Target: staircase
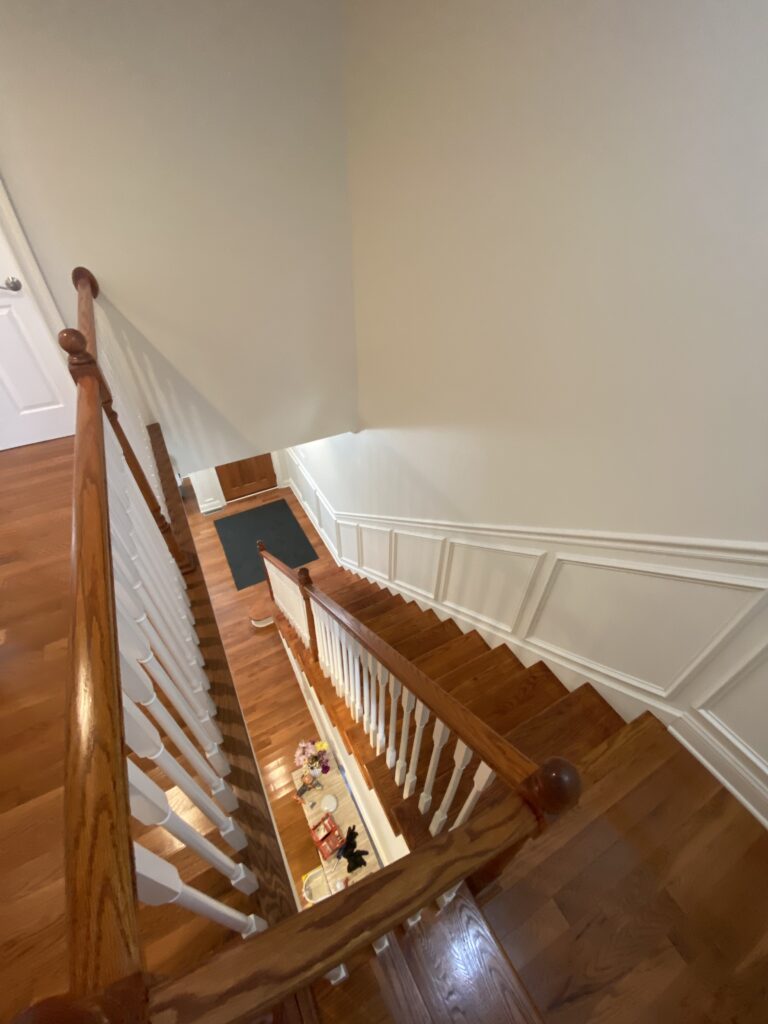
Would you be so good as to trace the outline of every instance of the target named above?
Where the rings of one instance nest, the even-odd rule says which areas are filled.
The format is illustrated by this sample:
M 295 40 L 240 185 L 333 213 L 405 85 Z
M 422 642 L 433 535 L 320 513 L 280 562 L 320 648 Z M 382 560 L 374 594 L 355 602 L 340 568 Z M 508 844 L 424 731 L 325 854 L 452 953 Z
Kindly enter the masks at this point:
M 326 611 L 336 605 L 537 764 L 559 756 L 576 764 L 584 786 L 578 806 L 550 824 L 535 841 L 507 851 L 470 875 L 451 903 L 426 912 L 412 928 L 401 929 L 373 964 L 359 963 L 349 982 L 362 1006 L 377 990 L 392 1019 L 399 1021 L 495 1020 L 579 1023 L 586 1021 L 759 1021 L 768 1002 L 768 905 L 755 906 L 749 896 L 768 874 L 768 835 L 649 712 L 627 724 L 589 683 L 569 692 L 542 661 L 526 668 L 506 646 L 491 648 L 475 630 L 464 634 L 456 624 L 346 570 L 334 566 L 302 580 L 310 600 L 322 593 Z M 435 826 L 434 810 L 446 796 L 456 765 L 438 730 L 424 729 L 415 769 L 419 785 L 427 778 L 432 760 L 438 758 L 430 800 L 402 784 L 385 752 L 377 752 L 355 702 L 327 676 L 285 608 L 275 611 L 277 627 L 381 803 L 393 829 L 415 851 L 430 841 Z M 368 1020 L 345 1007 L 343 994 L 334 990 L 317 995 L 323 1020 Z M 481 761 L 474 753 L 462 772 L 451 806 L 460 806 L 470 796 Z M 497 779 L 480 794 L 475 813 L 503 798 L 505 784 Z M 450 958 L 457 944 L 467 958 L 461 966 Z M 740 911 L 738 924 L 728 919 L 730 903 Z M 403 727 L 403 704 L 397 710 L 398 729 Z
M 45 725 L 27 753 L 35 771 L 8 798 L 13 920 L 39 915 L 4 945 L 7 985 L 26 972 L 9 1008 L 26 1024 L 251 1024 L 255 1022 L 509 1022 L 513 1024 L 637 1024 L 660 1020 L 690 1024 L 758 1024 L 768 1002 L 768 921 L 764 893 L 768 853 L 767 834 L 650 713 L 626 724 L 590 684 L 569 692 L 543 662 L 525 667 L 512 652 L 328 562 L 314 573 L 289 568 L 262 548 L 275 620 L 289 659 L 272 631 L 277 656 L 322 711 L 408 852 L 342 892 L 299 913 L 206 584 L 159 427 L 146 432 L 112 371 L 107 379 L 98 360 L 93 311 L 98 285 L 88 270 L 75 270 L 79 329 L 60 334 L 77 387 L 71 578 L 68 600 L 50 590 L 40 605 L 52 619 L 32 631 L 36 658 L 61 655 L 61 604 L 71 606 L 72 628 L 64 699 L 57 675 L 54 701 L 36 678 L 31 714 L 26 690 L 14 679 L 20 722 Z M 39 830 L 48 825 L 65 849 L 45 857 Z M 243 622 L 239 656 L 256 660 L 256 640 Z M 27 544 L 26 565 L 39 568 L 39 522 Z M 9 760 L 18 771 L 27 750 L 17 738 Z M 14 658 L 21 631 L 14 617 L 8 648 Z M 67 722 L 64 765 L 60 740 L 62 716 Z M 22 620 L 33 611 L 25 590 Z M 6 713 L 7 735 L 19 724 Z

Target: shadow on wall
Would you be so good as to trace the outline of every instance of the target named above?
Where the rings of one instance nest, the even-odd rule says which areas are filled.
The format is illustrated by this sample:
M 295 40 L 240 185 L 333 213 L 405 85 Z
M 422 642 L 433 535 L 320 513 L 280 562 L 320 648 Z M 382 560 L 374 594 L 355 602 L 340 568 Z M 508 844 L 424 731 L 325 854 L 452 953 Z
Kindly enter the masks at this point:
M 127 372 L 131 379 L 125 382 L 130 395 L 140 404 L 142 417 L 146 423 L 157 421 L 161 424 L 169 450 L 181 475 L 256 454 L 254 443 L 243 434 L 188 381 L 108 299 L 102 295 L 97 306 L 97 331 L 100 345 L 106 348 L 108 361 Z

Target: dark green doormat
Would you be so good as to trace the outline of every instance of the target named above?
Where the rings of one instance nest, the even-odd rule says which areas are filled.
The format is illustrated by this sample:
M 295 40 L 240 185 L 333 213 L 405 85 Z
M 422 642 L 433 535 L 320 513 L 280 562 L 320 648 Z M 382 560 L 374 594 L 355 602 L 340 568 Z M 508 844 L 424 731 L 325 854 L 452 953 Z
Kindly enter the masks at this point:
M 215 525 L 237 589 L 241 590 L 263 581 L 265 577 L 263 565 L 256 546 L 258 540 L 263 540 L 267 550 L 289 566 L 295 568 L 317 559 L 317 555 L 303 530 L 286 501 L 282 499 L 257 507 L 216 519 Z

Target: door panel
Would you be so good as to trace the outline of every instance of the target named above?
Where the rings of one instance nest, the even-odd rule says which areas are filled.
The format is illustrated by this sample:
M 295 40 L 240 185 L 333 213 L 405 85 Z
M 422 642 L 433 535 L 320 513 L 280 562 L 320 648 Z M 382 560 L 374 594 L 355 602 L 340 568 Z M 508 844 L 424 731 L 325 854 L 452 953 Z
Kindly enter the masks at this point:
M 0 290 L 0 450 L 52 439 L 74 433 L 75 389 L 67 371 L 65 362 L 19 269 L 8 242 L 0 234 L 0 285 L 10 276 L 22 278 L 21 291 Z
M 252 457 L 216 467 L 216 471 L 225 499 L 229 501 L 277 486 L 276 477 L 270 453 Z

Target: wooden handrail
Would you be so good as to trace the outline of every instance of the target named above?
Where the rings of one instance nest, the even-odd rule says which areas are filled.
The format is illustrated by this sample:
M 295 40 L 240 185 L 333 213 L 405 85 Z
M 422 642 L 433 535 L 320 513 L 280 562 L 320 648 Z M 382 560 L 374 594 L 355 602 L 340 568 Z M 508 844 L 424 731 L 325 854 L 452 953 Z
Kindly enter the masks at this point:
M 151 1024 L 246 1024 L 287 996 L 314 981 L 418 911 L 457 884 L 494 857 L 525 841 L 537 831 L 536 816 L 519 796 L 509 793 L 492 806 L 485 807 L 465 825 L 438 835 L 413 852 L 343 891 L 239 945 L 232 945 L 186 975 L 160 983 L 150 992 Z
M 284 575 L 291 579 L 297 586 L 301 585 L 299 570 L 292 568 L 268 551 L 263 541 L 257 540 L 257 547 L 263 560 L 272 564 Z M 271 583 L 269 583 L 269 577 L 267 574 L 267 580 L 269 584 L 270 593 L 272 597 Z
M 541 814 L 558 814 L 576 804 L 582 791 L 578 770 L 563 758 L 552 758 L 540 767 L 390 645 L 312 583 L 306 569 L 294 570 L 266 550 L 263 542 L 258 541 L 260 554 L 300 587 L 307 601 L 311 597 L 320 605 L 412 694 L 426 706 L 491 768 L 501 780 L 517 791 Z M 314 619 L 308 607 L 308 620 L 314 636 Z M 313 647 L 313 657 L 317 657 L 316 638 Z
M 394 648 L 314 585 L 307 588 L 311 597 L 387 669 L 406 688 L 472 749 L 506 783 L 515 789 L 538 769 L 538 765 L 526 756 Z
M 84 267 L 76 267 L 72 273 L 72 280 L 78 294 L 78 330 L 69 329 L 60 333 L 60 343 L 70 355 L 69 364 L 73 377 L 77 380 L 79 375 L 86 374 L 96 376 L 100 381 L 103 408 L 119 443 L 127 464 L 162 536 L 170 552 L 183 575 L 192 572 L 196 566 L 196 559 L 192 553 L 181 548 L 136 455 L 120 423 L 110 390 L 98 363 L 95 321 L 94 300 L 99 294 L 98 282 L 92 273 Z
M 71 664 L 66 693 L 65 839 L 65 876 L 70 995 L 76 999 L 94 996 L 117 984 L 125 987 L 125 1000 L 138 1021 L 145 1019 L 146 994 L 142 977 L 123 735 L 121 692 L 119 673 L 102 409 L 102 382 L 93 369 L 93 358 L 84 345 L 73 354 L 77 389 L 72 544 L 72 597 Z M 66 343 L 74 341 L 67 331 Z

